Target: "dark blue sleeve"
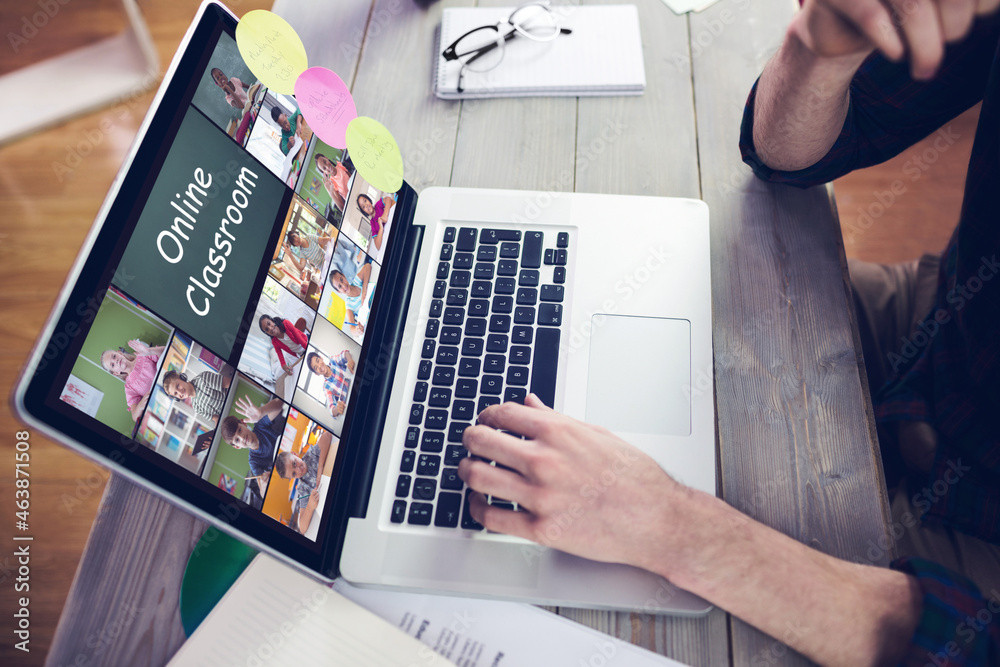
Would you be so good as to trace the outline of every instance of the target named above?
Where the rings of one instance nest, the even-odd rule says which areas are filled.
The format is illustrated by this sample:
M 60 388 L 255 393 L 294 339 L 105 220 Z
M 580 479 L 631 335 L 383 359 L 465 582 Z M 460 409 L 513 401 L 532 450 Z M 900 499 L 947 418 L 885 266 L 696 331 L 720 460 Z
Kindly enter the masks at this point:
M 806 187 L 827 182 L 854 170 L 886 161 L 935 131 L 941 131 L 943 140 L 950 146 L 958 136 L 949 133 L 946 123 L 982 99 L 1000 35 L 1000 21 L 996 14 L 977 22 L 968 38 L 947 48 L 944 61 L 938 75 L 930 82 L 917 82 L 910 79 L 907 62 L 893 63 L 877 53 L 867 59 L 858 71 L 850 87 L 850 104 L 841 133 L 826 156 L 807 169 L 791 172 L 774 171 L 760 161 L 752 136 L 756 82 L 747 101 L 741 127 L 740 146 L 744 161 L 751 166 L 758 177 L 768 181 Z

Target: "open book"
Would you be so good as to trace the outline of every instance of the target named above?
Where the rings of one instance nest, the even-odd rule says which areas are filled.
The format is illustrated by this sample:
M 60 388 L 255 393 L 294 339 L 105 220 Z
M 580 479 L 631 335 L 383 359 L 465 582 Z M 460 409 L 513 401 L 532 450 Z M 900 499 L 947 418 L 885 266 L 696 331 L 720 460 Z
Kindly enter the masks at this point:
M 468 31 L 484 25 L 495 25 L 510 17 L 515 7 L 461 7 L 443 9 L 434 87 L 436 96 L 446 99 L 535 96 L 639 95 L 645 90 L 645 77 L 638 12 L 634 5 L 606 5 L 602 6 L 558 5 L 551 8 L 559 27 L 571 29 L 571 34 L 561 34 L 551 41 L 538 42 L 522 37 L 508 40 L 503 48 L 503 59 L 496 67 L 486 72 L 476 72 L 466 68 L 462 74 L 463 93 L 457 91 L 462 64 L 456 60 L 448 61 L 441 55 L 443 50 Z M 500 30 L 511 31 L 510 25 L 502 24 Z

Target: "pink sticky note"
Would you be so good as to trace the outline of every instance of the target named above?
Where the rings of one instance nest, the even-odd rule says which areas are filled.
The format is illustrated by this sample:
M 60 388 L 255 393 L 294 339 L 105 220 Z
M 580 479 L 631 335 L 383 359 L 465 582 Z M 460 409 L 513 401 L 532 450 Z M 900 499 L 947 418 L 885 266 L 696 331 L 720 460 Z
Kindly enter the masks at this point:
M 346 149 L 346 130 L 348 125 L 357 115 L 355 104 L 347 86 L 337 74 L 327 68 L 319 67 L 311 67 L 303 72 L 295 82 L 295 96 L 302 114 L 312 130 L 324 142 L 334 148 Z

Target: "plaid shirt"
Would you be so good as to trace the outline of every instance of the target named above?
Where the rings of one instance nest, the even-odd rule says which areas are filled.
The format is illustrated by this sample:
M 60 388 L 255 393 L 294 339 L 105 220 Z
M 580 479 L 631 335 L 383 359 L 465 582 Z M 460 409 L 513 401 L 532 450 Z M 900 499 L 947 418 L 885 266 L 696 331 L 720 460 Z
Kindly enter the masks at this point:
M 752 131 L 756 84 L 750 94 L 743 119 L 740 145 L 744 160 L 762 180 L 804 187 L 824 183 L 850 171 L 883 162 L 936 131 L 933 156 L 927 151 L 904 164 L 900 182 L 906 185 L 919 181 L 924 171 L 956 138 L 944 124 L 982 99 L 983 104 L 970 162 L 960 221 L 942 256 L 935 305 L 897 357 L 888 358 L 896 372 L 874 396 L 876 418 L 881 421 L 926 421 L 933 425 L 940 439 L 930 475 L 911 488 L 922 488 L 912 501 L 923 515 L 988 541 L 1000 544 L 1000 263 L 1000 91 L 1000 14 L 978 20 L 969 38 L 948 47 L 942 69 L 931 82 L 914 82 L 908 75 L 908 62 L 893 64 L 876 53 L 863 64 L 850 86 L 851 103 L 841 134 L 826 156 L 814 165 L 796 172 L 776 172 L 762 163 L 753 146 Z M 935 664 L 927 656 L 927 648 L 946 646 L 953 636 L 943 630 L 964 616 L 964 609 L 985 607 L 982 599 L 938 569 L 933 575 L 915 572 L 927 590 L 936 590 L 942 603 L 932 603 L 931 593 L 925 595 L 924 614 L 907 664 Z M 982 646 L 991 646 L 993 665 L 999 658 L 997 633 L 978 632 L 975 650 L 984 655 Z M 974 657 L 964 663 L 951 656 L 946 664 L 986 664 Z M 963 651 L 975 648 L 964 641 L 956 643 Z M 993 613 L 994 624 L 1000 622 L 1000 615 Z M 1000 597 L 993 604 L 1000 613 Z
M 339 355 L 330 358 L 328 363 L 332 371 L 331 376 L 325 380 L 323 387 L 326 397 L 327 408 L 334 409 L 341 401 L 347 401 L 350 389 L 350 381 L 344 372 L 347 368 L 347 352 L 346 350 Z

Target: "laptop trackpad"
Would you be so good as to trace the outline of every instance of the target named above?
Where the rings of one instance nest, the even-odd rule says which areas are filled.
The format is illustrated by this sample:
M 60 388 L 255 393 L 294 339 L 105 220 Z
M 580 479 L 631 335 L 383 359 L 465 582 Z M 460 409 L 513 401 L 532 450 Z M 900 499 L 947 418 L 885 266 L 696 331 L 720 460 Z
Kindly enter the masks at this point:
M 691 431 L 690 389 L 691 385 L 690 324 L 689 320 L 594 314 L 588 376 L 586 420 L 618 433 L 638 433 L 687 436 Z

